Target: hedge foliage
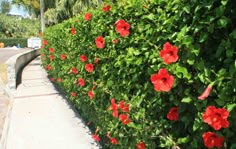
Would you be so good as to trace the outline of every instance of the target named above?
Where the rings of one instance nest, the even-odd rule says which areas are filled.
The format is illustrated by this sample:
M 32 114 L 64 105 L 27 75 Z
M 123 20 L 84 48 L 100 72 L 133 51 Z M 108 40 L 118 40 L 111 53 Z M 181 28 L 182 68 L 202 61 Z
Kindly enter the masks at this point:
M 41 50 L 43 65 L 47 70 L 52 81 L 56 82 L 65 92 L 67 96 L 79 110 L 81 115 L 87 120 L 89 126 L 93 127 L 94 139 L 100 142 L 104 148 L 174 148 L 198 149 L 215 147 L 232 149 L 236 147 L 236 120 L 236 29 L 236 7 L 233 0 L 176 0 L 171 1 L 161 0 L 151 0 L 144 2 L 140 0 L 120 1 L 116 4 L 104 4 L 110 6 L 87 11 L 74 18 L 47 29 L 43 36 L 43 42 L 44 46 Z
M 27 47 L 27 38 L 16 38 L 2 39 L 0 37 L 0 42 L 4 43 L 5 47 L 10 46 L 18 46 L 16 45 L 20 44 L 20 47 Z
M 0 14 L 0 38 L 26 38 L 33 37 L 37 35 L 38 35 L 40 28 L 40 24 L 39 20 L 35 19 L 23 18 L 13 16 L 3 15 L 5 14 Z

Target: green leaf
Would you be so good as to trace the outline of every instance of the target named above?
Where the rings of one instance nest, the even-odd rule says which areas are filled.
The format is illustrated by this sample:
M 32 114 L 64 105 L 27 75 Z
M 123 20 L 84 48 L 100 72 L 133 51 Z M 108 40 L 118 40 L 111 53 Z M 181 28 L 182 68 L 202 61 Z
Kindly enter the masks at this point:
M 232 50 L 227 50 L 226 52 L 226 56 L 230 58 L 233 57 L 234 53 L 234 51 Z
M 193 37 L 189 36 L 185 36 L 182 42 L 182 44 L 185 44 L 187 46 L 192 44 L 193 42 Z
M 143 16 L 143 18 L 146 18 L 153 21 L 155 19 L 155 15 L 152 13 L 151 13 L 148 15 Z
M 189 136 L 181 138 L 178 138 L 177 143 L 177 144 L 181 144 L 189 142 Z
M 189 103 L 193 100 L 189 97 L 186 97 L 182 99 L 181 102 L 185 103 Z
M 226 72 L 226 70 L 227 69 L 223 68 L 219 70 L 217 74 L 217 76 L 224 76 Z
M 224 16 L 218 20 L 217 23 L 220 28 L 225 28 L 227 26 L 228 22 L 228 18 L 227 18 Z
M 224 14 L 225 7 L 223 6 L 219 6 L 221 7 L 216 8 L 216 16 L 220 17 L 221 16 Z
M 234 103 L 232 104 L 230 104 L 226 106 L 227 109 L 230 113 L 236 106 L 236 104 Z
M 228 2 L 228 0 L 221 0 L 221 4 L 225 6 Z
M 200 119 L 195 118 L 194 124 L 193 127 L 193 131 L 195 131 L 203 124 L 198 120 Z
M 236 149 L 236 143 L 235 143 L 231 145 L 230 148 L 231 149 Z
M 159 70 L 159 66 L 157 65 L 153 65 L 149 66 L 155 71 L 158 71 Z
M 200 36 L 198 41 L 201 43 L 202 43 L 207 40 L 208 34 L 204 32 L 203 32 Z
M 189 6 L 185 6 L 184 8 L 183 6 L 183 10 L 187 13 L 189 14 L 190 12 L 190 7 Z
M 188 59 L 187 62 L 189 65 L 193 65 L 195 61 L 194 59 Z
M 215 100 L 218 105 L 220 106 L 224 106 L 225 104 L 225 103 L 224 99 L 219 99 Z
M 230 36 L 234 39 L 236 39 L 236 30 L 235 28 L 231 34 L 230 32 Z
M 133 122 L 129 122 L 131 123 L 127 124 L 129 127 L 134 128 L 138 130 L 142 130 L 142 125 L 138 124 L 135 125 Z
M 191 77 L 191 75 L 190 75 L 185 67 L 177 66 L 175 72 L 174 72 L 179 78 L 183 78 L 181 77 L 188 79 L 192 78 Z

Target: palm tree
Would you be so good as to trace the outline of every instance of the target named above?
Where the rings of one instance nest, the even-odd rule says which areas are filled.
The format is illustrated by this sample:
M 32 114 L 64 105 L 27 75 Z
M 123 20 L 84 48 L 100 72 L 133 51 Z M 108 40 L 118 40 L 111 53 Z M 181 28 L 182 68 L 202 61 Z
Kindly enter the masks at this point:
M 41 0 L 13 0 L 12 3 L 17 5 L 22 6 L 28 11 L 33 13 L 37 16 L 41 15 L 40 14 L 40 7 L 41 9 L 40 5 Z M 47 9 L 55 7 L 55 0 L 44 0 L 44 7 L 45 5 L 44 11 L 48 10 Z
M 52 8 L 48 9 L 45 13 L 45 17 L 47 22 L 47 24 L 52 25 L 67 19 L 72 17 L 76 15 L 89 7 L 96 7 L 103 2 L 101 1 L 103 0 L 56 0 L 55 4 L 55 8 Z

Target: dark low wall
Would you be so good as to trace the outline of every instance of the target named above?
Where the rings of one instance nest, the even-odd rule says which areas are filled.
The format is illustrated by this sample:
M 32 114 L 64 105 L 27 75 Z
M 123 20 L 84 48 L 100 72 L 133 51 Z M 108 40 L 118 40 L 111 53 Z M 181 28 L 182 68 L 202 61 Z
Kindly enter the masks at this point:
M 16 61 L 15 67 L 16 75 L 16 89 L 18 85 L 21 84 L 22 76 L 22 72 L 24 67 L 30 62 L 38 56 L 39 56 L 39 50 L 33 50 L 20 56 L 18 58 Z
M 10 92 L 16 90 L 17 87 L 20 83 L 21 85 L 21 79 L 23 68 L 30 62 L 38 56 L 40 55 L 40 50 L 38 49 L 34 49 L 21 53 L 12 57 L 6 62 L 7 68 L 7 77 L 8 79 L 7 84 L 7 88 Z

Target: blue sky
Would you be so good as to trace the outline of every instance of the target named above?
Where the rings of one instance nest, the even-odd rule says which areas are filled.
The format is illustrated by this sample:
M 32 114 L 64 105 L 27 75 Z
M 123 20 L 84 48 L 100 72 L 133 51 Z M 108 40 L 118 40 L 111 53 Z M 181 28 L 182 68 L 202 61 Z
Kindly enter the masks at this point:
M 10 11 L 10 13 L 19 14 L 23 16 L 27 16 L 28 14 L 28 12 L 23 9 L 23 8 L 16 5 L 12 5 L 12 7 Z M 9 0 L 7 1 L 11 2 L 11 0 Z M 1 3 L 3 0 L 0 0 Z
M 14 13 L 21 14 L 23 16 L 29 15 L 28 14 L 21 6 L 20 8 L 17 6 L 13 5 L 11 9 L 10 13 Z

